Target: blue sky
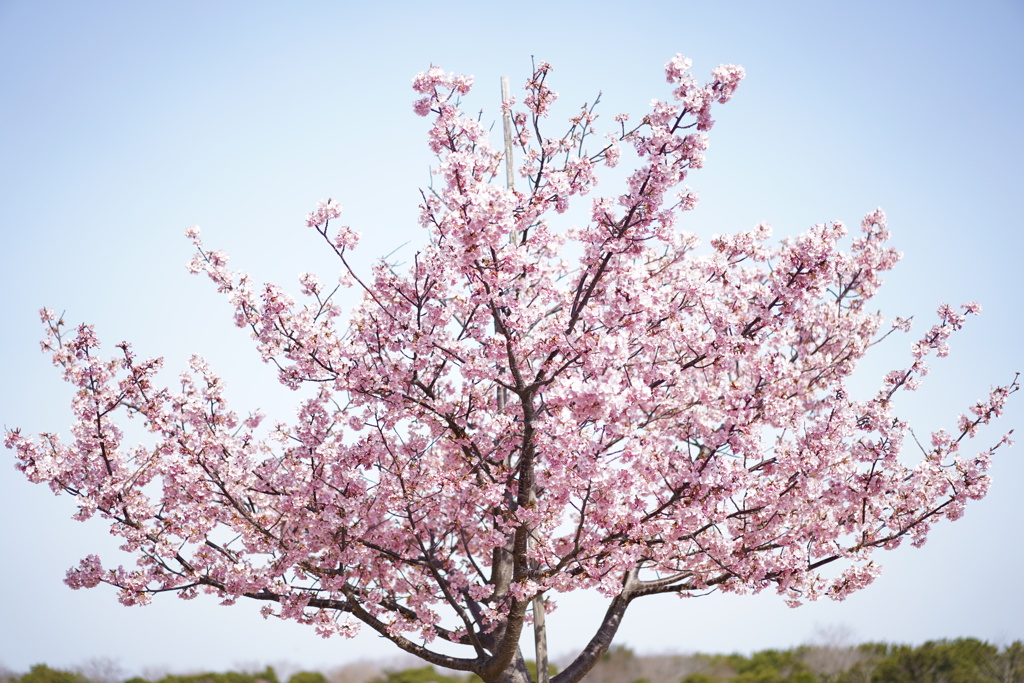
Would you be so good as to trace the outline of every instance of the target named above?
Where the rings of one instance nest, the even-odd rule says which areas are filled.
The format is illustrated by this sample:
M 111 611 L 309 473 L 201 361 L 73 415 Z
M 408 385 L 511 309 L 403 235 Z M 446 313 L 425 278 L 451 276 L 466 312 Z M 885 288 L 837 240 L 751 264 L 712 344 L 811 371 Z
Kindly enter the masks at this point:
M 692 58 L 698 77 L 723 62 L 742 63 L 749 75 L 732 102 L 718 110 L 706 167 L 688 179 L 703 201 L 683 226 L 705 237 L 769 221 L 780 238 L 834 218 L 854 225 L 877 205 L 887 210 L 895 246 L 906 254 L 878 301 L 888 315 L 917 315 L 921 330 L 939 303 L 978 300 L 983 306 L 905 410 L 921 433 L 953 423 L 958 412 L 1024 367 L 1021 361 L 1021 186 L 1024 7 L 1018 2 L 698 3 L 526 2 L 514 4 L 394 2 L 377 6 L 339 2 L 20 2 L 0 2 L 0 258 L 4 292 L 0 423 L 30 432 L 67 429 L 69 394 L 38 349 L 38 307 L 66 310 L 68 320 L 93 322 L 108 345 L 131 339 L 140 355 L 164 355 L 175 374 L 192 352 L 204 355 L 225 378 L 240 408 L 264 406 L 287 417 L 290 404 L 210 286 L 184 271 L 191 249 L 182 231 L 199 223 L 209 246 L 226 249 L 255 278 L 291 286 L 300 271 L 335 272 L 334 264 L 302 221 L 321 197 L 342 201 L 347 222 L 364 232 L 363 262 L 424 239 L 415 221 L 418 188 L 428 183 L 427 123 L 412 113 L 411 77 L 431 64 L 477 76 L 469 103 L 493 119 L 503 73 L 517 86 L 529 75 L 531 55 L 550 62 L 565 114 L 601 89 L 605 120 L 623 110 L 639 115 L 652 97 L 668 97 L 661 66 L 678 51 Z M 147 608 L 122 608 L 111 590 L 71 591 L 61 583 L 65 570 L 91 551 L 118 552 L 102 525 L 71 522 L 72 502 L 23 481 L 8 453 L 0 474 L 0 585 L 7 587 L 0 617 L 0 663 L 18 671 L 38 662 L 69 666 L 93 657 L 111 657 L 136 674 L 151 665 L 186 670 L 288 660 L 312 668 L 394 652 L 378 637 L 325 641 L 300 626 L 259 619 L 256 604 L 222 609 L 212 600 L 159 599 Z M 991 494 L 956 523 L 939 526 L 925 547 L 879 555 L 887 570 L 872 587 L 846 601 L 789 609 L 774 595 L 637 603 L 617 641 L 643 652 L 749 650 L 806 643 L 820 627 L 846 625 L 856 640 L 920 641 L 969 635 L 1000 642 L 1024 638 L 1024 539 L 1019 522 L 1024 470 L 1019 447 L 998 454 Z M 549 618 L 554 654 L 578 648 L 603 607 L 598 600 L 573 597 Z M 908 357 L 903 341 L 883 345 L 864 368 L 865 386 Z M 1008 409 L 1001 427 L 1021 426 L 1019 399 Z

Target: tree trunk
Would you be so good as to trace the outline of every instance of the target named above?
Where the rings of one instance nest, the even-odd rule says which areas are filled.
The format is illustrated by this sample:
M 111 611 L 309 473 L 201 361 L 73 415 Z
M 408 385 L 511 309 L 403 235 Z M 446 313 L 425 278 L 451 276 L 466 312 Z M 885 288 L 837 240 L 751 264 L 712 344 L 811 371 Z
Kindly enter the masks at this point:
M 484 678 L 485 683 L 533 683 L 521 652 L 517 652 L 507 668 L 493 678 Z
M 545 604 L 543 595 L 539 595 L 534 598 L 533 603 L 534 630 L 537 674 L 537 683 L 549 683 L 548 659 Z

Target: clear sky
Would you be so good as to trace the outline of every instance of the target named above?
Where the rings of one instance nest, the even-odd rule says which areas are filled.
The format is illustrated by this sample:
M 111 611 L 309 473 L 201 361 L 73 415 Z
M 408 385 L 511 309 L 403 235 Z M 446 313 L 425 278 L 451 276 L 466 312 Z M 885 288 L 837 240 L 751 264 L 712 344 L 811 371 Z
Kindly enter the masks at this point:
M 184 272 L 191 251 L 183 229 L 200 223 L 208 245 L 225 250 L 257 279 L 292 285 L 301 270 L 331 275 L 335 266 L 302 222 L 319 198 L 332 197 L 344 203 L 346 220 L 365 234 L 359 253 L 365 261 L 425 238 L 416 225 L 417 188 L 428 183 L 427 122 L 412 113 L 411 77 L 432 63 L 478 77 L 470 102 L 494 121 L 501 74 L 519 86 L 529 74 L 531 54 L 555 65 L 551 78 L 567 113 L 601 89 L 605 122 L 621 110 L 640 114 L 652 97 L 668 97 L 661 66 L 678 51 L 692 58 L 698 77 L 723 62 L 742 63 L 749 75 L 732 102 L 718 109 L 706 167 L 688 180 L 703 198 L 683 226 L 705 237 L 770 221 L 780 237 L 835 218 L 853 225 L 877 205 L 887 209 L 895 245 L 907 255 L 879 299 L 888 315 L 917 315 L 921 331 L 940 302 L 980 301 L 984 306 L 905 408 L 920 433 L 954 423 L 959 412 L 1022 369 L 1022 209 L 1024 6 L 1018 1 L 712 2 L 403 2 L 70 2 L 0 1 L 0 205 L 2 304 L 0 423 L 30 432 L 67 430 L 69 393 L 39 350 L 38 307 L 66 310 L 69 321 L 92 321 L 109 347 L 127 338 L 141 355 L 163 355 L 176 374 L 191 353 L 201 353 L 223 375 L 240 410 L 263 405 L 287 418 L 288 401 L 208 283 Z M 131 674 L 162 666 L 179 671 L 290 661 L 312 669 L 395 652 L 377 637 L 324 641 L 302 626 L 260 619 L 255 604 L 221 609 L 212 598 L 186 602 L 167 596 L 144 608 L 121 608 L 112 588 L 73 592 L 61 583 L 65 570 L 91 551 L 115 558 L 116 545 L 100 522 L 76 524 L 71 500 L 25 482 L 5 450 L 0 468 L 0 663 L 18 671 L 38 662 L 67 667 L 97 656 L 118 659 Z M 991 493 L 956 523 L 939 525 L 925 547 L 878 555 L 887 569 L 874 585 L 846 601 L 789 609 L 773 594 L 638 603 L 627 616 L 617 641 L 642 652 L 750 650 L 807 643 L 821 627 L 846 626 L 855 640 L 912 642 L 970 635 L 999 643 L 1024 638 L 1024 534 L 1021 530 L 1024 460 L 1019 447 L 998 453 Z M 603 605 L 595 598 L 573 597 L 549 618 L 555 655 L 581 647 Z M 865 388 L 909 356 L 903 340 L 882 346 L 864 370 Z M 1004 416 L 1003 429 L 1023 425 L 1020 395 Z M 978 448 L 999 438 L 990 430 Z

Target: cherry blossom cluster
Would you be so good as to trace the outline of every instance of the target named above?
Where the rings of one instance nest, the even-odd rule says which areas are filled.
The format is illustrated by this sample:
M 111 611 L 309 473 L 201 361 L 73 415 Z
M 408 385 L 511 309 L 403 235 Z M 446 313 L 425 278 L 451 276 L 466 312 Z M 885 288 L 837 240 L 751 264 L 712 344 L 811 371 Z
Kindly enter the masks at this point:
M 159 591 L 265 601 L 264 614 L 306 622 L 324 637 L 370 628 L 427 661 L 499 680 L 522 659 L 517 645 L 535 599 L 588 588 L 608 596 L 610 608 L 589 646 L 558 680 L 578 681 L 607 646 L 628 604 L 649 595 L 776 590 L 792 604 L 824 597 L 843 599 L 878 576 L 875 550 L 922 543 L 935 520 L 959 517 L 966 502 L 987 493 L 990 456 L 1008 437 L 972 456 L 960 448 L 1000 414 L 1019 382 L 996 387 L 916 455 L 903 448 L 909 428 L 896 412 L 894 394 L 921 384 L 929 355 L 947 356 L 950 337 L 979 306 L 939 307 L 938 320 L 911 349 L 909 366 L 886 374 L 876 395 L 856 398 L 847 384 L 885 322 L 867 306 L 898 259 L 881 209 L 868 213 L 854 237 L 841 222 L 817 224 L 800 236 L 774 243 L 770 225 L 712 238 L 706 247 L 678 223 L 698 198 L 683 181 L 703 164 L 714 107 L 731 99 L 744 74 L 742 67 L 721 65 L 703 85 L 690 73 L 691 61 L 677 55 L 665 67 L 671 99 L 654 101 L 635 127 L 621 114 L 610 132 L 599 133 L 596 100 L 575 111 L 561 136 L 543 134 L 557 102 L 543 61 L 526 82 L 523 108 L 506 100 L 517 161 L 514 188 L 498 172 L 509 159 L 490 144 L 485 127 L 458 106 L 473 80 L 432 67 L 414 79 L 416 113 L 431 119 L 426 142 L 436 157 L 436 186 L 424 194 L 418 218 L 427 236 L 404 272 L 384 262 L 364 270 L 350 260 L 358 235 L 346 225 L 329 234 L 342 209 L 334 200 L 321 201 L 305 220 L 338 258 L 342 284 L 362 294 L 354 308 L 344 312 L 315 274 L 300 276 L 300 298 L 229 268 L 226 254 L 206 248 L 196 227 L 186 232 L 197 248 L 188 269 L 211 278 L 284 386 L 300 390 L 290 422 L 230 411 L 222 379 L 198 356 L 172 386 L 160 384 L 161 360 L 138 358 L 126 342 L 108 359 L 89 325 L 72 330 L 48 309 L 44 347 L 75 391 L 71 436 L 5 434 L 27 478 L 76 497 L 80 518 L 103 517 L 134 559 L 134 567 L 107 567 L 93 554 L 67 573 L 70 587 L 117 586 L 124 604 L 143 604 Z M 599 169 L 619 164 L 626 147 L 637 164 L 619 189 L 590 199 L 588 223 L 556 230 L 556 217 L 597 190 Z M 136 416 L 150 435 L 144 444 L 127 445 L 118 422 Z M 460 656 L 430 649 L 435 638 L 459 646 Z M 897 317 L 888 331 L 910 331 L 910 321 Z

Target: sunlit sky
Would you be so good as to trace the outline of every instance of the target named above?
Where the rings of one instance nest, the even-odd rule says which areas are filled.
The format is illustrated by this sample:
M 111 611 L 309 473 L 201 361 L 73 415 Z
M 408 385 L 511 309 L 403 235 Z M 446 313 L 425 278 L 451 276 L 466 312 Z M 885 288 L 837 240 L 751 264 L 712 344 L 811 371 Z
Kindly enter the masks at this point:
M 261 405 L 286 419 L 291 404 L 209 283 L 185 273 L 191 251 L 182 231 L 199 223 L 209 246 L 229 251 L 234 266 L 290 287 L 306 269 L 330 277 L 337 267 L 302 221 L 318 199 L 332 197 L 345 205 L 345 220 L 365 234 L 358 253 L 366 264 L 406 243 L 406 254 L 425 238 L 415 222 L 418 190 L 430 180 L 425 121 L 412 113 L 411 77 L 431 64 L 477 76 L 469 104 L 494 121 L 502 74 L 519 86 L 529 74 L 531 56 L 551 62 L 564 116 L 602 90 L 603 122 L 622 110 L 640 115 L 651 98 L 669 96 L 661 66 L 678 51 L 690 57 L 700 78 L 720 63 L 740 63 L 749 75 L 732 102 L 718 110 L 706 167 L 688 179 L 703 200 L 682 226 L 704 237 L 769 221 L 780 238 L 834 218 L 853 224 L 878 205 L 887 210 L 895 246 L 906 254 L 878 301 L 888 315 L 915 315 L 921 332 L 939 303 L 979 300 L 985 312 L 953 340 L 951 357 L 936 363 L 922 390 L 902 404 L 918 435 L 954 423 L 959 412 L 1022 369 L 1022 209 L 1024 6 L 1017 2 L 650 2 L 392 3 L 300 2 L 58 2 L 0 1 L 0 198 L 3 317 L 0 423 L 29 432 L 68 430 L 70 393 L 38 348 L 40 306 L 66 311 L 68 321 L 92 321 L 108 346 L 127 338 L 141 355 L 163 355 L 175 375 L 192 352 L 204 355 L 225 379 L 241 413 Z M 375 635 L 323 641 L 306 627 L 259 618 L 257 604 L 221 608 L 213 598 L 185 602 L 165 595 L 146 608 L 122 608 L 109 587 L 73 592 L 62 583 L 65 570 L 91 551 L 115 561 L 117 545 L 100 522 L 72 522 L 73 500 L 25 482 L 6 450 L 0 468 L 0 664 L 19 672 L 38 662 L 69 667 L 95 657 L 118 659 L 127 671 L 218 669 L 286 661 L 320 669 L 396 651 Z M 969 507 L 963 520 L 937 526 L 926 547 L 878 554 L 886 570 L 875 584 L 844 602 L 788 608 L 773 594 L 637 602 L 616 640 L 640 652 L 741 651 L 806 644 L 824 628 L 846 627 L 854 641 L 919 642 L 970 635 L 1000 643 L 1024 638 L 1024 534 L 1021 530 L 1024 460 L 1019 447 L 998 453 L 990 497 Z M 557 656 L 582 647 L 604 607 L 597 597 L 571 596 L 549 618 L 552 652 Z M 883 371 L 906 363 L 909 339 L 883 343 L 860 377 L 869 391 Z M 1021 425 L 1023 396 L 1016 397 L 997 431 Z M 976 448 L 999 439 L 990 429 Z M 619 192 L 612 180 L 597 190 Z

